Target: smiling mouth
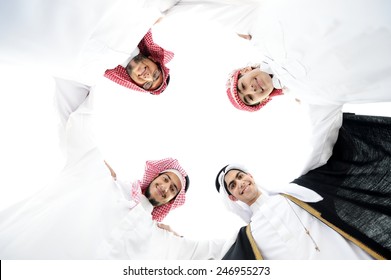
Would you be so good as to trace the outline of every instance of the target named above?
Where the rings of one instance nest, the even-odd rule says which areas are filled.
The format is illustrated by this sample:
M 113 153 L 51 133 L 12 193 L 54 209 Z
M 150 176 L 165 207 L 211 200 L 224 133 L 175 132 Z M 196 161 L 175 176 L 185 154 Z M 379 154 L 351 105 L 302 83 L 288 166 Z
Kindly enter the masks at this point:
M 162 197 L 164 197 L 163 191 L 158 187 L 160 186 L 156 186 L 158 194 Z
M 245 186 L 242 190 L 240 194 L 243 195 L 243 194 L 248 187 L 248 186 L 249 185 Z

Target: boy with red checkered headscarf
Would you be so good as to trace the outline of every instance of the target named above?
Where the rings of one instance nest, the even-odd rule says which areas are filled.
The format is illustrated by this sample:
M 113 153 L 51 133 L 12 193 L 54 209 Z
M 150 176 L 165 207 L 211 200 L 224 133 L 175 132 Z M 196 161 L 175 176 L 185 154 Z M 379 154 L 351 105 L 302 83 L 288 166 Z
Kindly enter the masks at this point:
M 176 159 L 168 158 L 146 162 L 144 174 L 141 180 L 125 182 L 118 179 L 113 169 L 105 162 L 104 157 L 95 140 L 93 128 L 92 99 L 94 94 L 89 94 L 85 100 L 64 122 L 63 148 L 66 155 L 66 163 L 63 169 L 50 184 L 35 195 L 20 203 L 0 212 L 0 259 L 133 259 L 137 260 L 152 259 L 220 259 L 226 245 L 226 240 L 193 240 L 179 236 L 170 227 L 160 223 L 170 211 L 181 206 L 185 203 L 186 192 L 189 186 L 188 174 Z M 88 88 L 80 87 L 78 91 L 88 91 Z
M 241 110 L 252 112 L 257 111 L 267 104 L 274 96 L 283 95 L 283 87 L 279 79 L 273 75 L 266 63 L 263 63 L 259 65 L 250 66 L 232 71 L 227 81 L 226 88 L 228 98 L 234 107 Z
M 115 171 L 105 162 L 117 184 L 124 192 L 128 194 L 129 199 L 135 206 L 143 200 L 148 200 L 153 209 L 151 213 L 152 219 L 161 222 L 170 211 L 184 204 L 185 202 L 185 195 L 188 189 L 190 181 L 186 172 L 180 165 L 177 159 L 167 158 L 162 160 L 148 161 L 146 162 L 145 171 L 143 178 L 134 182 L 131 184 L 117 180 Z
M 377 0 L 370 5 L 364 0 L 355 1 L 351 0 L 344 1 L 342 5 L 339 1 L 317 1 L 301 0 L 292 2 L 287 0 L 264 0 L 255 7 L 256 12 L 250 32 L 254 49 L 257 53 L 257 62 L 261 62 L 260 66 L 242 67 L 230 73 L 226 86 L 226 90 L 229 100 L 236 109 L 253 112 L 263 108 L 274 97 L 283 93 L 303 103 L 313 105 L 341 106 L 347 103 L 391 102 L 389 91 L 391 84 L 389 73 L 391 66 L 390 59 L 391 39 L 391 19 L 385 11 L 391 9 L 387 0 Z M 304 12 L 299 15 L 293 11 L 301 6 Z M 355 10 L 351 9 L 354 4 Z M 250 61 L 254 61 L 251 56 Z

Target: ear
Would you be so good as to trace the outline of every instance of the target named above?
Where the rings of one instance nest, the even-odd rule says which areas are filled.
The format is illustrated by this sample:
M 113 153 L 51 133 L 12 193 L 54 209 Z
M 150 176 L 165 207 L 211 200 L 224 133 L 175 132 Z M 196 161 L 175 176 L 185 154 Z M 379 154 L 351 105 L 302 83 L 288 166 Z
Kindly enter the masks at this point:
M 228 196 L 230 200 L 235 202 L 235 201 L 239 200 L 237 198 L 232 195 L 230 195 Z

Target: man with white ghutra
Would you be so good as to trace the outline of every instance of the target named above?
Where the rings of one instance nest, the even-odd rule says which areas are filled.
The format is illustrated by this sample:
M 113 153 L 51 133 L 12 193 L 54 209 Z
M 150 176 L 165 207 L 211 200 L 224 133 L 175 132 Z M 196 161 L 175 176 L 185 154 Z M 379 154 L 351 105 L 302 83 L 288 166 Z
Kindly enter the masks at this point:
M 326 164 L 310 171 L 279 189 L 269 189 L 256 183 L 250 172 L 240 164 L 230 164 L 222 168 L 216 178 L 216 186 L 226 207 L 244 220 L 249 226 L 241 228 L 235 242 L 223 259 L 351 259 L 391 259 L 391 118 L 344 113 L 343 123 L 331 157 Z

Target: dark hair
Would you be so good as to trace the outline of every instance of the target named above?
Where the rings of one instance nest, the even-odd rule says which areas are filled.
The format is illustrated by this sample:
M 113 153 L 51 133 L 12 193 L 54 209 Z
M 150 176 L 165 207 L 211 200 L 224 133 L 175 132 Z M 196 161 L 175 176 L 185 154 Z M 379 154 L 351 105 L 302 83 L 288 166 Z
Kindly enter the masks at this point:
M 168 87 L 168 85 L 170 81 L 170 76 L 169 73 L 166 79 L 166 84 Z M 160 65 L 159 66 L 160 68 Z
M 221 173 L 224 172 L 225 172 L 225 170 L 228 165 L 227 165 L 223 167 L 218 173 L 215 180 L 215 185 L 218 192 L 220 192 L 220 187 L 221 187 L 220 183 L 218 179 Z M 229 195 L 233 195 L 232 194 L 228 189 L 228 187 L 224 179 L 223 181 L 225 190 L 226 190 Z M 242 170 L 237 168 L 234 168 L 228 171 L 236 170 L 244 173 L 246 174 L 248 173 Z
M 225 170 L 228 165 L 227 165 L 223 167 L 218 173 L 216 177 L 215 184 L 217 191 L 220 192 L 220 188 L 221 186 L 219 180 L 218 180 L 221 173 L 224 172 L 225 172 Z M 225 180 L 223 180 L 224 186 L 225 190 L 226 188 L 227 193 L 231 195 L 231 193 L 229 191 L 225 182 Z

